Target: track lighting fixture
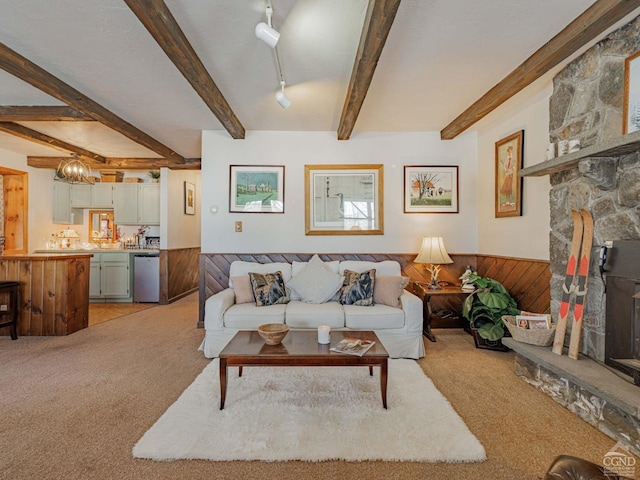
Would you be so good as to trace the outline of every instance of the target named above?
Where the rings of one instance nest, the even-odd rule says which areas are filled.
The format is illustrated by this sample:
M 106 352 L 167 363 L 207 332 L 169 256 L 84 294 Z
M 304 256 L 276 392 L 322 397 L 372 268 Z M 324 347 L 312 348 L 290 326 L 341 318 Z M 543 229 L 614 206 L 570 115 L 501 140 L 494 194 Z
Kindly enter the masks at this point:
M 272 20 L 273 10 L 271 6 L 267 4 L 266 9 L 267 23 L 261 22 L 256 25 L 255 30 L 255 34 L 257 38 L 261 40 L 265 43 L 272 48 L 275 48 L 280 36 L 279 32 L 273 28 L 272 24 Z
M 281 80 L 281 90 L 276 93 L 275 97 L 276 101 L 280 104 L 282 108 L 286 109 L 287 108 L 291 105 L 291 100 L 288 98 L 284 92 L 285 82 Z
M 274 29 L 272 24 L 273 10 L 270 0 L 266 0 L 265 5 L 265 11 L 267 19 L 267 23 L 261 22 L 255 27 L 255 33 L 256 37 L 264 42 L 272 48 L 273 48 L 277 72 L 280 82 L 281 89 L 275 93 L 275 100 L 280 104 L 282 108 L 289 108 L 291 101 L 286 95 L 284 91 L 286 83 L 282 69 L 277 45 L 280 35 L 278 31 Z

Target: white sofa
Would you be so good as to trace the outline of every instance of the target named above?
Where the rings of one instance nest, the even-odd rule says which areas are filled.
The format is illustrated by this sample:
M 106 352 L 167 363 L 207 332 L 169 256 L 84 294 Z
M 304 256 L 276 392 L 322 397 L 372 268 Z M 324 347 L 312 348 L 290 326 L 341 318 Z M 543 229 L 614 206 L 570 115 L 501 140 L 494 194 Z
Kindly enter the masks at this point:
M 280 271 L 286 284 L 306 266 L 308 262 L 278 263 L 261 264 L 253 262 L 233 261 L 230 267 L 228 288 L 213 295 L 206 300 L 204 321 L 205 337 L 200 347 L 206 358 L 215 358 L 239 330 L 255 330 L 260 325 L 266 323 L 286 323 L 291 329 L 316 329 L 321 325 L 328 325 L 334 330 L 373 330 L 381 341 L 392 358 L 408 358 L 417 359 L 424 356 L 424 345 L 422 337 L 423 319 L 423 303 L 418 297 L 406 290 L 401 291 L 400 299 L 401 309 L 383 304 L 375 304 L 371 306 L 343 305 L 334 298 L 324 303 L 306 303 L 300 300 L 295 291 L 287 289 L 290 295 L 290 303 L 256 307 L 256 302 L 236 304 L 232 279 L 247 275 L 251 272 L 266 274 Z M 385 276 L 401 276 L 400 263 L 393 261 L 374 262 L 362 261 L 323 262 L 327 268 L 341 276 L 346 269 L 360 273 L 374 268 L 376 277 Z

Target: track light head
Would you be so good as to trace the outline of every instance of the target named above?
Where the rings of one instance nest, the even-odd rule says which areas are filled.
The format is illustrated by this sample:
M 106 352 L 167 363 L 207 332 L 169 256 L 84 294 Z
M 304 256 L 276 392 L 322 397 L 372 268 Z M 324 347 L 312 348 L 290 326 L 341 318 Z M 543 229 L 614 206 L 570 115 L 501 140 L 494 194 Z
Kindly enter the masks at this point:
M 261 22 L 255 26 L 255 33 L 256 37 L 268 45 L 269 47 L 274 48 L 278 42 L 280 36 L 279 32 L 264 22 Z
M 290 107 L 291 103 L 291 100 L 285 95 L 284 90 L 285 83 L 281 81 L 281 90 L 276 93 L 275 96 L 276 101 L 280 104 L 282 108 L 286 109 Z

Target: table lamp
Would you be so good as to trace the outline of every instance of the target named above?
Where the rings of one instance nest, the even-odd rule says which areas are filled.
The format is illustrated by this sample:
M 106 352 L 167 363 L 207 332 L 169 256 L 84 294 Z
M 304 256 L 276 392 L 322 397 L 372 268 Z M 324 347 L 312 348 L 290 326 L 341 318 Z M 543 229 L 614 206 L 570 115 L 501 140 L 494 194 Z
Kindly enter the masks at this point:
M 423 237 L 422 244 L 419 253 L 413 262 L 427 264 L 430 266 L 424 268 L 429 271 L 432 276 L 427 288 L 436 290 L 441 288 L 438 282 L 438 277 L 441 267 L 438 265 L 454 263 L 446 251 L 442 237 Z

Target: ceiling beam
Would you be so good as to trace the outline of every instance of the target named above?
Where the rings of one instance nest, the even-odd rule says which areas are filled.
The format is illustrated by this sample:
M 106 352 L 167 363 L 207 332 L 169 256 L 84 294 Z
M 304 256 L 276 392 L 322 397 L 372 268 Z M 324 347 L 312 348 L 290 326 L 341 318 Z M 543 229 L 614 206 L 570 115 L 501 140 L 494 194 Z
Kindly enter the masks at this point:
M 67 106 L 0 106 L 0 121 L 14 122 L 23 121 L 94 121 L 91 117 L 79 111 Z
M 185 159 L 184 163 L 177 164 L 168 159 L 160 158 L 134 158 L 106 157 L 104 163 L 97 162 L 89 160 L 85 162 L 91 167 L 98 167 L 102 169 L 139 170 L 146 170 L 157 169 L 163 167 L 167 167 L 171 169 L 197 170 L 201 170 L 201 159 L 197 158 L 191 159 Z M 51 157 L 27 156 L 27 165 L 36 168 L 45 168 L 56 169 L 61 160 L 68 160 L 68 157 Z
M 86 114 L 95 120 L 118 132 L 137 143 L 166 158 L 170 158 L 174 163 L 180 163 L 184 161 L 183 157 L 161 143 L 135 127 L 77 90 L 11 49 L 4 44 L 0 42 L 0 68 L 76 109 Z
M 211 77 L 163 0 L 124 0 L 162 49 L 228 132 L 235 139 L 243 139 L 246 131 Z
M 441 131 L 441 139 L 447 140 L 453 139 L 517 93 L 529 85 L 603 32 L 612 25 L 640 6 L 640 0 L 598 0 L 558 34 L 545 44 L 513 71 L 462 113 Z
M 337 132 L 338 140 L 349 140 L 371 83 L 376 67 L 397 12 L 401 0 L 370 0 L 364 22 L 359 45 Z
M 0 122 L 0 131 L 14 135 L 23 139 L 49 147 L 62 151 L 76 154 L 84 161 L 93 161 L 97 163 L 105 163 L 105 158 L 93 152 L 52 137 L 16 123 L 8 122 Z M 67 161 L 70 158 L 66 157 Z

